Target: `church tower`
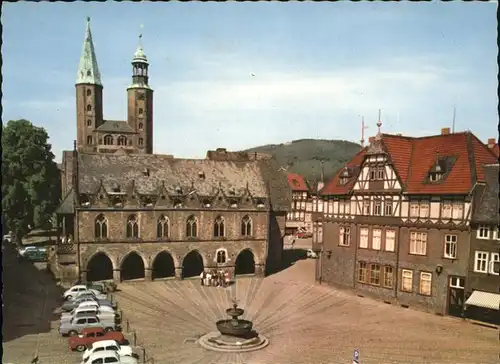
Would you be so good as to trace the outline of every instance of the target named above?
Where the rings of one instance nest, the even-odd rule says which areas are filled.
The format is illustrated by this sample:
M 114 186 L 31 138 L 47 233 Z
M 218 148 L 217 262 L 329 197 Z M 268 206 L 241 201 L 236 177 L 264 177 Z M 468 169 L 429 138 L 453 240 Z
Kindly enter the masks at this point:
M 142 34 L 139 37 L 139 45 L 134 55 L 132 62 L 132 84 L 127 88 L 128 98 L 128 122 L 131 128 L 137 133 L 136 138 L 135 145 L 139 153 L 153 154 L 153 91 L 148 82 L 149 78 L 148 71 L 149 64 L 146 56 L 144 53 L 141 42 Z
M 97 143 L 93 134 L 93 130 L 100 126 L 103 122 L 103 89 L 91 34 L 90 25 L 90 18 L 87 18 L 87 22 L 83 47 L 78 70 L 76 84 L 77 135 L 77 150 L 89 152 L 95 151 Z

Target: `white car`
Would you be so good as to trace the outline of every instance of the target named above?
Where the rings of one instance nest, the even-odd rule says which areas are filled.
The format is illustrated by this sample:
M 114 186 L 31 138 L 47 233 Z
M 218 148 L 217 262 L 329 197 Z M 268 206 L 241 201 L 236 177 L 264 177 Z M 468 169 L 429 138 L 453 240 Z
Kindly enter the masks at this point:
M 47 249 L 43 247 L 30 246 L 26 246 L 26 247 L 19 248 L 18 251 L 20 256 L 24 256 L 25 253 L 29 251 L 43 251 Z
M 66 299 L 70 299 L 75 296 L 80 292 L 86 291 L 88 290 L 87 286 L 83 285 L 74 285 L 63 293 L 63 298 Z
M 105 363 L 128 364 L 138 364 L 138 360 L 131 356 L 120 356 L 116 351 L 111 350 L 101 351 L 91 354 L 87 360 L 81 363 L 88 364 L 101 364 Z
M 91 309 L 104 311 L 115 312 L 115 311 L 112 307 L 105 305 L 101 305 L 97 302 L 92 300 L 88 301 L 85 301 L 81 302 L 78 306 L 74 308 L 71 312 L 76 309 Z M 68 312 L 64 312 L 61 314 L 68 314 Z
M 113 340 L 105 340 L 99 341 L 93 343 L 91 348 L 87 349 L 83 354 L 82 359 L 82 364 L 87 364 L 91 356 L 97 353 L 102 352 L 109 351 L 113 351 L 118 354 L 119 358 L 126 356 L 133 357 L 133 352 L 131 346 L 125 345 L 120 345 L 117 341 Z
M 308 258 L 312 258 L 314 259 L 318 258 L 318 254 L 311 249 L 308 249 L 307 252 L 307 256 Z
M 111 307 L 105 306 L 97 307 L 99 306 L 88 306 L 86 307 L 79 307 L 74 309 L 70 312 L 63 312 L 61 315 L 60 323 L 69 321 L 75 317 L 93 315 L 98 316 L 101 320 L 105 318 L 109 320 L 116 318 L 116 313 Z
M 11 234 L 7 234 L 3 236 L 3 241 L 8 243 L 12 243 L 12 236 Z

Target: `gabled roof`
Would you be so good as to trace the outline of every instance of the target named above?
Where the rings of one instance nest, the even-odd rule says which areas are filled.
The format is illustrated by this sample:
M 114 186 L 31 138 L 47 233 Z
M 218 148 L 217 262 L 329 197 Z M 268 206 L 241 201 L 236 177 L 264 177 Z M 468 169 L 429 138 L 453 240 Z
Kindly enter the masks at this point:
M 105 120 L 103 124 L 96 128 L 97 131 L 105 132 L 118 133 L 135 133 L 135 132 L 126 121 L 116 120 Z
M 369 147 L 365 147 L 359 152 L 344 166 L 348 168 L 350 175 L 348 182 L 345 184 L 340 184 L 340 175 L 344 169 L 344 168 L 339 169 L 335 174 L 333 178 L 321 189 L 320 194 L 323 195 L 344 195 L 349 193 L 355 182 L 361 168 L 359 168 L 363 161 L 367 151 Z
M 288 173 L 287 176 L 288 183 L 292 191 L 301 192 L 307 192 L 309 189 L 307 184 L 302 176 L 298 174 L 294 173 Z
M 415 138 L 400 135 L 382 134 L 381 138 L 382 146 L 401 181 L 405 192 L 411 194 L 466 194 L 470 192 L 475 184 L 485 180 L 483 165 L 496 163 L 497 158 L 492 151 L 470 132 L 457 133 Z M 357 175 L 350 179 L 345 186 L 339 185 L 340 169 L 332 180 L 322 192 L 323 195 L 345 194 L 349 192 Z M 444 163 L 448 168 L 442 181 L 435 183 L 429 183 L 428 178 L 429 172 L 438 161 Z M 361 151 L 346 165 L 350 167 L 361 167 L 365 155 Z
M 479 185 L 476 192 L 477 204 L 476 202 L 472 218 L 473 221 L 478 223 L 493 224 L 499 224 L 499 165 L 497 164 L 493 165 L 484 166 L 485 185 Z

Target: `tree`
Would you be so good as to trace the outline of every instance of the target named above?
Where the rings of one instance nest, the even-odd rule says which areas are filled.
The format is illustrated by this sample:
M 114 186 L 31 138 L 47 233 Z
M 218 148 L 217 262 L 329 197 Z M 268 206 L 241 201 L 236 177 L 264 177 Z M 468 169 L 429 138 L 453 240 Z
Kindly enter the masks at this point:
M 28 226 L 46 228 L 50 223 L 50 218 L 60 202 L 61 193 L 60 174 L 48 141 L 48 135 L 44 128 L 34 126 L 31 122 L 22 119 L 9 121 L 5 127 L 2 123 L 2 222 L 5 226 L 4 231 L 13 230 L 19 238 L 28 232 Z

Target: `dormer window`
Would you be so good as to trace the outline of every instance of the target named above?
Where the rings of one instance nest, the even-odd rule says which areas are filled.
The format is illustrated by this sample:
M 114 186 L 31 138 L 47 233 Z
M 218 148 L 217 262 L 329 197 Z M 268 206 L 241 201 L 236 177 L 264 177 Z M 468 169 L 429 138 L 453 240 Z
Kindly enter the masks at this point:
M 176 193 L 180 195 L 181 194 L 183 193 L 182 187 L 178 186 L 175 188 Z
M 433 167 L 429 173 L 429 181 L 432 182 L 438 182 L 442 180 L 444 172 L 443 169 L 439 163 L 439 160 Z
M 348 167 L 345 167 L 341 174 L 340 179 L 340 183 L 342 184 L 346 184 L 348 182 L 349 178 L 349 172 L 347 168 Z
M 208 199 L 204 199 L 203 202 L 203 206 L 206 208 L 210 208 L 211 206 L 211 201 Z
M 431 168 L 428 175 L 429 182 L 439 182 L 443 180 L 445 173 L 449 171 L 452 167 L 455 160 L 455 157 L 445 157 L 439 156 L 439 151 L 437 156 L 435 164 Z
M 87 207 L 90 206 L 90 200 L 87 195 L 81 195 L 80 198 L 80 203 L 83 207 Z
M 259 198 L 256 202 L 257 209 L 258 208 L 264 208 L 265 206 L 264 200 L 260 199 Z

